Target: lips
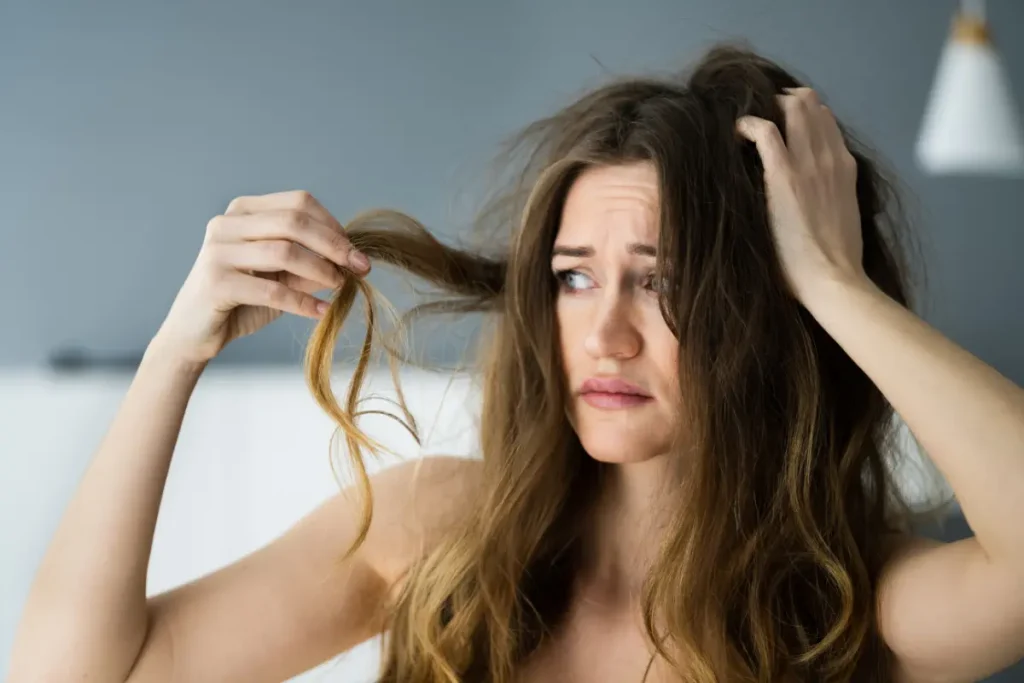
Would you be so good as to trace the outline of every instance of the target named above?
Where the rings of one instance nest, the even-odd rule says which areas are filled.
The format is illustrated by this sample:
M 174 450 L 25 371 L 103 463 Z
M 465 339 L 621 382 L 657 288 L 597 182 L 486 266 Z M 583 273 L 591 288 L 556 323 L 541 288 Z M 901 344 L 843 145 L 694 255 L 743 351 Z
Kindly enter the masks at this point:
M 579 392 L 581 398 L 590 405 L 597 408 L 612 410 L 630 408 L 644 405 L 653 401 L 653 397 L 647 392 L 638 386 L 620 378 L 595 378 L 587 379 L 582 385 Z

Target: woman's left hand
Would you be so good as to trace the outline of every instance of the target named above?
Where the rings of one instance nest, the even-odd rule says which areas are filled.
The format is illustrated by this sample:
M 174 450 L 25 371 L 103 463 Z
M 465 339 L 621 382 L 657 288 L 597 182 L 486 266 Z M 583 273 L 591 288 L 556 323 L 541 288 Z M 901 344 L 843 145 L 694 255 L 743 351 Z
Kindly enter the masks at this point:
M 785 114 L 786 142 L 773 122 L 758 117 L 744 116 L 737 121 L 737 131 L 755 144 L 763 163 L 768 204 L 774 238 L 786 277 L 794 295 L 801 300 L 806 291 L 822 278 L 843 278 L 866 279 L 862 265 L 863 248 L 859 208 L 856 193 L 857 168 L 855 159 L 846 146 L 841 132 L 831 112 L 810 88 L 794 88 L 778 96 Z

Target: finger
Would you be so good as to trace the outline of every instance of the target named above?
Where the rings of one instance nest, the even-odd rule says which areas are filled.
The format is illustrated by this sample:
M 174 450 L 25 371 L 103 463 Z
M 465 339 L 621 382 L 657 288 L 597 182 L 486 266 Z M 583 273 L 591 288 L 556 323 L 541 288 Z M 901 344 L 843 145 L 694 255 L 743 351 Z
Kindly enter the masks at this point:
M 810 123 L 816 152 L 821 153 L 828 149 L 833 156 L 840 154 L 846 147 L 844 138 L 836 120 L 829 107 L 822 103 L 816 91 L 807 87 L 785 88 L 784 90 L 798 98 L 804 105 L 806 114 Z
M 784 112 L 786 135 L 786 143 L 791 152 L 791 158 L 796 166 L 805 166 L 814 159 L 821 147 L 821 141 L 816 129 L 815 122 L 809 114 L 808 106 L 805 100 L 795 95 L 776 95 L 780 105 Z
M 789 164 L 789 152 L 776 125 L 769 120 L 753 116 L 743 116 L 737 122 L 737 130 L 741 135 L 755 144 L 765 169 L 766 174 L 773 174 L 785 170 Z
M 246 214 L 234 214 L 215 217 L 208 227 L 216 241 L 225 242 L 274 240 L 291 240 L 311 251 L 353 271 L 357 274 L 365 274 L 369 269 L 369 261 L 352 246 L 344 232 L 324 223 L 313 215 L 300 211 L 288 209 L 272 209 L 260 213 Z
M 239 242 L 221 245 L 217 251 L 217 258 L 220 263 L 236 270 L 254 272 L 286 272 L 317 283 L 323 288 L 341 286 L 344 277 L 336 265 L 291 241 L 283 240 L 261 240 L 263 241 Z
M 262 195 L 237 197 L 229 205 L 224 215 L 243 215 L 274 211 L 288 211 L 311 215 L 321 223 L 330 227 L 340 234 L 344 234 L 343 225 L 310 193 L 303 190 L 295 190 Z M 343 264 L 361 272 L 366 272 L 370 269 L 369 259 L 349 245 L 346 237 L 346 254 L 350 254 L 349 262 Z
M 338 220 L 324 208 L 320 202 L 310 193 L 302 190 L 295 190 L 261 195 L 236 197 L 227 207 L 224 215 L 241 215 L 278 210 L 289 210 L 302 211 L 316 217 L 323 223 L 341 230 L 342 226 Z
M 236 272 L 229 272 L 223 275 L 222 286 L 226 303 L 231 306 L 244 305 L 263 306 L 305 317 L 319 319 L 322 315 L 322 309 L 326 310 L 327 303 L 306 293 L 294 290 L 278 280 L 255 277 Z
M 823 132 L 827 140 L 827 145 L 832 152 L 834 158 L 840 159 L 848 156 L 852 158 L 844 136 L 836 118 L 829 107 L 825 105 L 820 105 Z
M 803 104 L 815 155 L 810 161 L 821 168 L 827 169 L 840 168 L 856 169 L 856 159 L 847 147 L 845 138 L 836 118 L 829 107 L 822 103 L 815 90 L 805 87 L 783 89 Z
M 803 86 L 801 87 L 787 87 L 781 88 L 784 92 L 801 100 L 811 106 L 818 106 L 822 104 L 817 93 L 813 88 Z
M 285 272 L 278 275 L 278 280 L 290 288 L 311 295 L 324 290 L 334 290 L 337 286 L 327 286 L 319 282 L 301 277 L 292 273 Z

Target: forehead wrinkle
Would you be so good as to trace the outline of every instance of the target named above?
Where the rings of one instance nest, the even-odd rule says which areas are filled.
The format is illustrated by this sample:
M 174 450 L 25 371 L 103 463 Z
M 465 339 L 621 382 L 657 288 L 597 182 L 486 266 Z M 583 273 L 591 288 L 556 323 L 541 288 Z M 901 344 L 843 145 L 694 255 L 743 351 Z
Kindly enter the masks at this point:
M 581 246 L 589 244 L 595 248 L 610 241 L 655 242 L 660 221 L 659 186 L 650 168 L 642 166 L 634 169 L 618 167 L 590 169 L 578 178 L 571 189 L 563 207 L 560 229 L 562 241 Z

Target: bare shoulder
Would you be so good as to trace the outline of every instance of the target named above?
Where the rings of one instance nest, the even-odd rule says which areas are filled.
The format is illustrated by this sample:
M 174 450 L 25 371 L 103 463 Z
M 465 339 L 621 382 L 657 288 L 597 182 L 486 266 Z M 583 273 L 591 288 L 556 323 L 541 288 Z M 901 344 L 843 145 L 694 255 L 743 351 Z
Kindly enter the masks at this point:
M 452 527 L 464 520 L 480 487 L 482 464 L 480 460 L 449 456 L 430 456 L 401 463 L 376 473 L 371 479 L 373 502 L 373 520 L 363 550 L 367 559 L 385 580 L 396 580 L 414 558 L 431 550 Z
M 387 596 L 416 555 L 430 550 L 451 526 L 464 518 L 478 480 L 479 462 L 460 458 L 432 457 L 402 463 L 372 475 L 373 515 L 364 544 L 342 563 L 345 551 L 357 540 L 363 504 L 352 486 L 325 500 L 272 542 L 240 559 L 198 579 L 149 599 L 150 630 L 130 674 L 131 683 L 210 680 L 254 683 L 286 680 L 381 632 Z

